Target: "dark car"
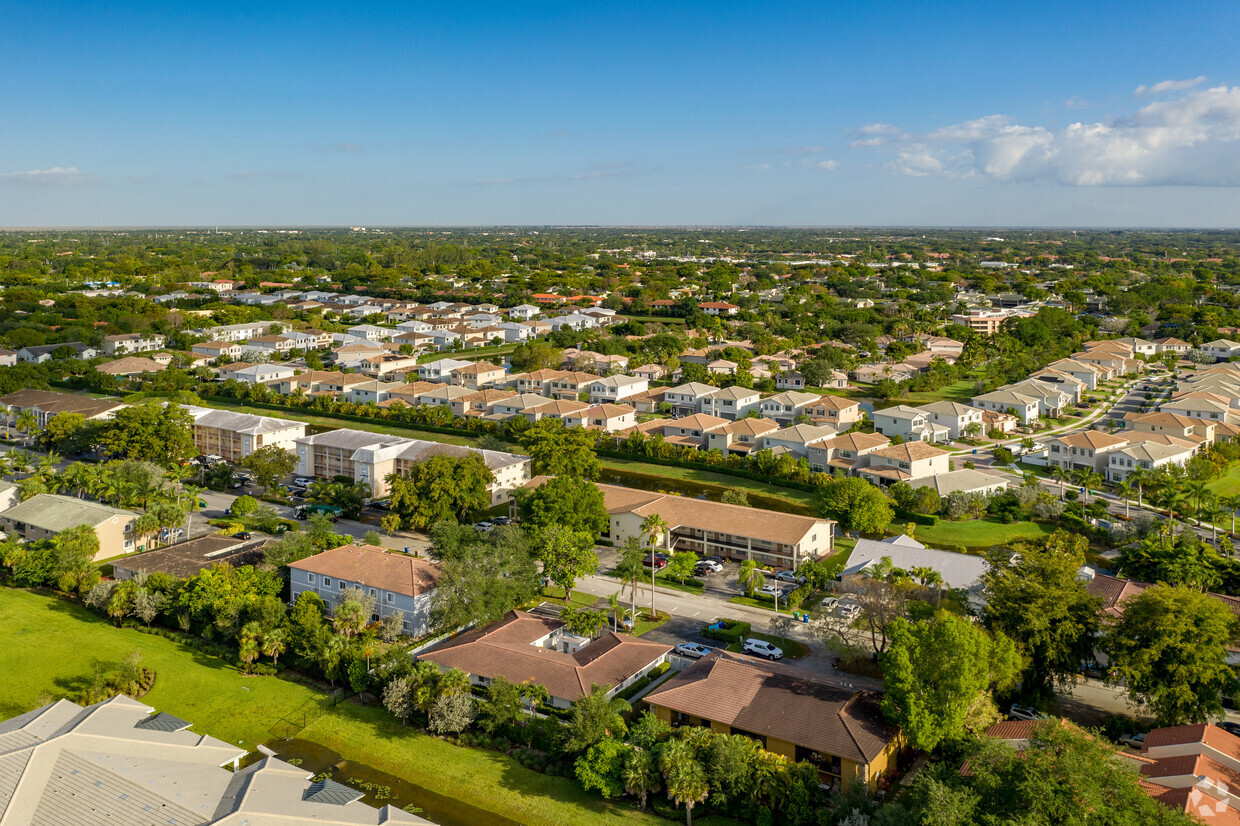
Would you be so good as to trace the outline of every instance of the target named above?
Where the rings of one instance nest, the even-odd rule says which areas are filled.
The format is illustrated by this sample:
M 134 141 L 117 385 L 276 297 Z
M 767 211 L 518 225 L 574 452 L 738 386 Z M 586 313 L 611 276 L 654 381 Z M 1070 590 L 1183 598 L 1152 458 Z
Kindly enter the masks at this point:
M 235 538 L 243 540 L 247 540 L 252 539 L 252 533 L 248 531 L 241 531 L 234 534 Z
M 497 526 L 512 525 L 512 518 L 505 516 L 496 516 L 491 519 L 492 524 Z
M 715 569 L 707 565 L 698 564 L 693 570 L 693 577 L 703 577 L 710 576 L 716 573 Z
M 727 561 L 721 555 L 715 554 L 702 557 L 701 561 L 706 562 L 713 562 L 718 563 L 721 565 Z
M 1240 723 L 1228 721 L 1220 721 L 1215 723 L 1216 726 L 1229 733 L 1236 736 L 1240 736 Z

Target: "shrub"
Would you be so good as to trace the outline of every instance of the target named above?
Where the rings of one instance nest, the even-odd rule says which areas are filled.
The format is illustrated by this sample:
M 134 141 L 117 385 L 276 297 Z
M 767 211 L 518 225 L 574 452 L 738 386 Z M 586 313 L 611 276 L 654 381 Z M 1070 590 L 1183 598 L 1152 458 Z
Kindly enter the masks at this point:
M 723 622 L 724 628 L 705 627 L 702 632 L 703 636 L 729 643 L 737 642 L 749 636 L 752 628 L 750 623 L 732 619 L 720 619 L 715 622 Z

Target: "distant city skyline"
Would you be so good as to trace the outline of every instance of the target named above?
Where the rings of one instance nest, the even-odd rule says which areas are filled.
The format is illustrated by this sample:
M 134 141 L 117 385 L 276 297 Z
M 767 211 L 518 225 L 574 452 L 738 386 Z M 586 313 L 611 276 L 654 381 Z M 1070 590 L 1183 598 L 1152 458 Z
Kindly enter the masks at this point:
M 354 8 L 322 3 L 71 3 L 54 0 L 5 10 L 12 41 L 1 55 L 5 125 L 0 131 L 0 226 L 265 226 L 656 225 L 1240 227 L 1240 43 L 1234 8 L 1224 3 L 825 3 L 474 3 L 470 5 L 378 2 Z

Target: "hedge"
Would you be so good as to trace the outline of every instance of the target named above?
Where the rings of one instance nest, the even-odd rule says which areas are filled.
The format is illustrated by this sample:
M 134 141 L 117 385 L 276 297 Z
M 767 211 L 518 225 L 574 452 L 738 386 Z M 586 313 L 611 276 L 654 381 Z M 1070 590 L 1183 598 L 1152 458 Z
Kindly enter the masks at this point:
M 729 643 L 739 642 L 750 635 L 752 627 L 750 623 L 739 620 L 721 618 L 714 621 L 726 623 L 723 629 L 710 628 L 713 623 L 703 628 L 702 632 L 703 636 Z
M 940 520 L 940 516 L 915 513 L 902 510 L 897 510 L 893 522 L 911 522 L 915 524 L 926 526 L 937 526 Z

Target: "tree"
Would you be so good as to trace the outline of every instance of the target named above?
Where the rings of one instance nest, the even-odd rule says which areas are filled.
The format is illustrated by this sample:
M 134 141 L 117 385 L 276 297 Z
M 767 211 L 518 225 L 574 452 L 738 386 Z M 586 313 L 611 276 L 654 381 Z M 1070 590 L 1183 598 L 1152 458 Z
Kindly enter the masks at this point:
M 1120 676 L 1126 681 L 1128 694 L 1133 701 L 1151 710 L 1161 726 L 1173 726 L 1206 721 L 1223 713 L 1221 697 L 1237 685 L 1237 680 L 1226 660 L 1228 647 L 1236 637 L 1237 621 L 1230 609 L 1220 600 L 1183 585 L 1153 587 L 1125 602 L 1122 616 L 1106 634 L 1103 644 Z
M 255 480 L 266 490 L 294 472 L 297 462 L 297 455 L 276 445 L 265 445 L 254 450 L 242 459 L 240 464 L 252 472 Z
M 579 578 L 597 573 L 599 562 L 594 546 L 596 535 L 551 525 L 537 531 L 535 541 L 538 557 L 542 561 L 544 574 L 556 585 L 565 589 L 565 599 L 569 601 L 572 589 Z
M 282 626 L 265 631 L 262 636 L 261 647 L 262 654 L 271 657 L 273 666 L 277 664 L 279 656 L 287 650 L 288 644 L 288 633 Z
M 575 775 L 585 789 L 598 791 L 604 799 L 608 799 L 622 796 L 626 790 L 622 776 L 629 753 L 633 750 L 631 746 L 617 740 L 609 738 L 594 744 L 574 762 Z
M 441 565 L 440 578 L 431 598 L 431 624 L 438 631 L 452 630 L 473 623 L 484 625 L 500 618 L 505 612 L 534 598 L 539 589 L 539 577 L 532 547 L 526 533 L 514 527 L 500 527 L 482 536 L 468 527 L 449 523 L 433 528 L 430 554 Z M 452 530 L 469 532 L 468 541 L 449 548 Z
M 608 698 L 607 693 L 611 686 L 593 685 L 590 693 L 573 701 L 569 718 L 566 724 L 567 737 L 565 743 L 566 749 L 571 752 L 583 752 L 591 746 L 609 737 L 622 738 L 628 729 L 622 716 L 632 710 L 628 702 L 618 698 Z
M 174 403 L 148 402 L 119 409 L 101 434 L 100 443 L 109 453 L 133 460 L 150 461 L 164 468 L 176 467 L 199 453 L 194 445 L 193 418 L 187 410 Z
M 563 362 L 563 351 L 544 341 L 530 341 L 519 345 L 515 348 L 510 356 L 510 362 L 514 373 L 520 373 L 533 372 L 545 369 L 553 370 L 559 368 Z
M 520 443 L 532 458 L 533 472 L 537 475 L 570 476 L 587 479 L 596 479 L 601 471 L 601 465 L 594 451 L 597 439 L 593 432 L 585 428 L 567 428 L 562 420 L 544 417 L 531 427 L 520 437 Z
M 822 487 L 820 505 L 822 515 L 837 521 L 843 530 L 870 534 L 882 532 L 890 523 L 894 515 L 887 498 L 879 489 L 858 476 L 832 480 Z
M 672 739 L 665 744 L 660 755 L 660 765 L 662 770 L 669 799 L 678 805 L 684 805 L 686 810 L 686 825 L 692 826 L 692 809 L 697 803 L 706 799 L 710 788 L 704 768 L 694 752 L 683 739 Z
M 969 710 L 993 688 L 1001 691 L 1010 688 L 1019 676 L 1021 662 L 1013 643 L 1000 633 L 993 637 L 967 620 L 944 612 L 932 619 L 911 623 L 901 618 L 893 621 L 889 630 L 891 645 L 882 658 L 885 693 L 881 706 L 888 719 L 900 726 L 912 747 L 922 751 L 932 751 L 943 740 L 956 740 L 964 736 Z
M 430 729 L 437 734 L 458 734 L 466 729 L 474 721 L 476 714 L 476 703 L 469 693 L 452 693 L 439 696 L 430 709 L 429 718 Z
M 382 695 L 383 707 L 404 725 L 417 709 L 415 698 L 415 690 L 413 682 L 408 676 L 402 676 L 391 681 L 386 687 Z
M 651 752 L 644 749 L 631 749 L 626 756 L 621 773 L 621 779 L 628 794 L 639 797 L 643 811 L 645 810 L 648 796 L 660 790 L 660 773 Z
M 628 582 L 630 586 L 631 606 L 632 613 L 636 614 L 636 599 L 637 583 L 644 573 L 643 559 L 645 552 L 637 538 L 630 535 L 621 547 L 619 553 L 619 558 L 615 572 L 616 577 L 623 582 Z
M 359 587 L 350 587 L 342 590 L 340 599 L 333 612 L 333 625 L 346 639 L 350 639 L 369 624 L 376 605 L 376 598 Z
M 489 733 L 515 723 L 520 719 L 522 712 L 522 700 L 520 687 L 501 676 L 497 676 L 491 680 L 486 689 L 487 702 L 481 708 L 481 725 Z
M 231 506 L 231 513 L 237 516 L 246 516 L 254 512 L 258 507 L 258 502 L 254 497 L 247 495 L 237 496 Z
M 52 417 L 40 435 L 40 441 L 45 447 L 68 454 L 83 452 L 91 448 L 100 433 L 103 423 L 87 420 L 84 415 L 76 413 L 61 413 Z
M 405 615 L 403 611 L 398 610 L 394 610 L 389 613 L 382 616 L 379 623 L 379 635 L 383 642 L 390 644 L 396 642 L 404 632 L 404 627 Z
M 93 564 L 100 548 L 99 540 L 94 528 L 89 525 L 81 525 L 61 532 L 51 540 L 49 581 L 62 591 L 87 592 L 99 579 L 99 573 Z
M 721 503 L 745 506 L 749 505 L 747 493 L 745 490 L 737 489 L 729 489 L 724 491 L 720 499 Z
M 380 520 L 380 525 L 383 530 L 388 536 L 392 536 L 400 530 L 402 521 L 400 515 L 392 513 L 386 513 Z
M 671 558 L 664 571 L 664 576 L 675 578 L 683 585 L 684 580 L 692 574 L 698 560 L 696 554 L 689 552 L 677 552 L 672 554 Z
M 390 493 L 391 512 L 399 514 L 406 526 L 421 530 L 446 519 L 461 519 L 488 506 L 490 502 L 489 486 L 495 478 L 480 454 L 472 453 L 459 458 L 443 455 L 433 456 L 412 466 L 407 476 L 394 473 L 387 477 Z
M 754 591 L 764 583 L 765 576 L 761 568 L 751 559 L 747 559 L 740 563 L 738 574 L 738 585 L 746 592 L 747 596 L 752 597 Z
M 1035 690 L 1048 691 L 1053 681 L 1073 681 L 1080 663 L 1093 658 L 1094 635 L 1099 626 L 1100 601 L 1089 594 L 1077 574 L 1084 562 L 1085 538 L 1060 531 L 1040 544 L 1022 544 L 992 554 L 989 567 L 982 579 L 986 605 L 983 615 L 984 622 L 992 632 L 1004 634 L 1015 642 L 1027 659 L 1027 681 Z
M 557 476 L 548 480 L 538 487 L 523 494 L 519 500 L 522 522 L 529 527 L 538 528 L 556 526 L 597 536 L 609 527 L 609 517 L 602 492 L 596 484 L 586 479 L 570 476 Z

